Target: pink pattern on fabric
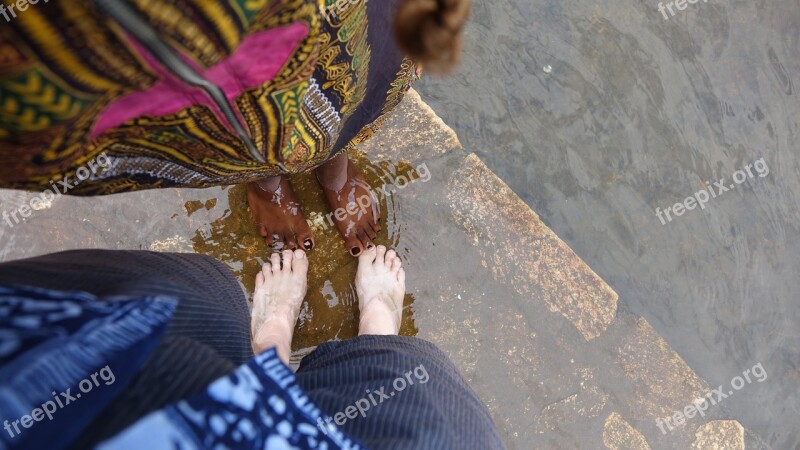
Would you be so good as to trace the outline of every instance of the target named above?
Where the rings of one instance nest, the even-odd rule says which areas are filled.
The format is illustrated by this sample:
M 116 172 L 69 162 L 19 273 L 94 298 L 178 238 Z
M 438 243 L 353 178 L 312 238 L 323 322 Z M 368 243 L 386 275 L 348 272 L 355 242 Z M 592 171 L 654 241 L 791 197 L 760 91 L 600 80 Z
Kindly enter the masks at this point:
M 201 73 L 208 80 L 221 88 L 228 99 L 232 101 L 244 91 L 262 84 L 274 78 L 294 52 L 298 45 L 308 34 L 307 26 L 303 24 L 294 24 L 285 27 L 256 33 L 246 38 L 234 53 L 216 65 Z M 126 95 L 111 102 L 99 116 L 92 130 L 91 137 L 95 138 L 108 130 L 119 126 L 130 120 L 143 116 L 161 116 L 175 113 L 193 105 L 203 104 L 208 106 L 223 120 L 215 104 L 202 90 L 186 85 L 161 66 L 146 50 L 139 48 L 142 58 L 163 78 L 147 89 Z

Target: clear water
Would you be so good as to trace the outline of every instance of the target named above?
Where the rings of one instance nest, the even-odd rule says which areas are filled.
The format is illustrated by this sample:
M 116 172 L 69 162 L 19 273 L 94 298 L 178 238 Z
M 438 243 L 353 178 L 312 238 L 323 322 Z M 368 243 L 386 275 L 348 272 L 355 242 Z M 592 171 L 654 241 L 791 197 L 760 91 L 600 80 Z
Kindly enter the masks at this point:
M 775 449 L 800 449 L 800 214 L 800 153 L 797 142 L 800 128 L 800 28 L 800 3 L 796 0 L 695 2 L 665 20 L 656 1 L 475 0 L 462 68 L 447 78 L 426 77 L 415 87 L 446 123 L 455 129 L 467 150 L 475 152 L 502 178 L 620 295 L 620 309 L 645 317 L 694 370 L 713 386 L 724 384 L 759 362 L 769 376 L 763 383 L 753 383 L 724 401 L 728 412 Z M 681 215 L 663 222 L 656 214 L 723 178 L 728 191 Z M 746 166 L 762 158 L 770 174 L 763 176 Z

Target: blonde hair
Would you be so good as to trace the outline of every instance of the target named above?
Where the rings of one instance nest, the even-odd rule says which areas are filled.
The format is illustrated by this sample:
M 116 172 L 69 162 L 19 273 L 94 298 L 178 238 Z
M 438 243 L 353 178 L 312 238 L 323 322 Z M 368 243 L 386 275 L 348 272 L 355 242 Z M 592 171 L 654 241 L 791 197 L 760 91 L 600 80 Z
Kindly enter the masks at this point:
M 463 42 L 463 28 L 469 16 L 471 5 L 471 0 L 405 0 L 400 6 L 395 19 L 395 37 L 400 48 L 423 66 L 425 70 L 434 73 L 446 73 L 459 63 Z

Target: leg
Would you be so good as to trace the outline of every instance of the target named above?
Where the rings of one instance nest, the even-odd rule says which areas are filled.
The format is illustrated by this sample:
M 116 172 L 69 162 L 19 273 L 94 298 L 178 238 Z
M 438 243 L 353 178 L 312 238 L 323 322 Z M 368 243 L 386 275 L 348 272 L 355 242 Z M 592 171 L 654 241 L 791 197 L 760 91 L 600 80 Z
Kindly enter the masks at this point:
M 346 249 L 354 256 L 358 256 L 366 249 L 374 246 L 374 242 L 380 229 L 380 218 L 379 203 L 376 196 L 356 166 L 342 153 L 316 169 L 316 174 L 324 192 L 339 232 L 345 240 Z
M 272 347 L 276 348 L 279 358 L 288 365 L 293 334 L 302 302 L 306 294 L 308 261 L 304 252 L 300 250 L 272 254 L 270 262 L 264 265 L 261 272 L 257 275 L 251 322 L 253 341 L 253 350 L 258 354 Z
M 310 250 L 314 247 L 314 243 L 311 231 L 303 215 L 301 206 L 294 193 L 288 176 L 281 175 L 260 180 L 256 182 L 248 183 L 247 188 L 249 205 L 260 234 L 265 238 L 267 245 L 272 247 L 276 245 L 280 248 L 288 248 L 293 250 L 299 248 Z
M 104 439 L 114 435 L 146 414 L 203 391 L 210 382 L 228 373 L 251 356 L 248 306 L 239 284 L 227 268 L 213 258 L 195 254 L 173 254 L 133 251 L 75 250 L 0 264 L 0 284 L 18 284 L 62 291 L 84 291 L 100 297 L 131 296 L 167 296 L 179 299 L 180 303 L 161 342 L 136 376 L 119 395 L 92 423 L 72 447 L 79 449 L 91 448 Z
M 358 338 L 346 341 L 334 341 L 323 344 L 303 360 L 296 375 L 298 382 L 318 406 L 336 420 L 337 414 L 354 405 L 359 413 L 355 418 L 346 420 L 341 428 L 370 448 L 459 448 L 466 449 L 503 448 L 498 432 L 487 409 L 445 354 L 428 341 L 398 335 L 405 285 L 405 273 L 395 252 L 378 245 L 360 255 L 356 284 L 361 316 Z
M 184 336 L 208 346 L 236 365 L 242 364 L 251 356 L 250 331 L 247 325 L 250 317 L 247 301 L 238 282 L 224 265 L 210 257 L 196 254 L 176 254 L 135 251 L 75 250 L 0 264 L 0 284 L 18 284 L 64 291 L 84 291 L 100 297 L 127 296 L 167 296 L 178 298 L 180 302 L 165 336 Z
M 95 418 L 78 439 L 70 448 L 79 449 L 93 449 L 101 442 L 117 434 L 143 417 L 170 404 L 189 398 L 202 392 L 215 380 L 232 372 L 236 367 L 231 361 L 222 357 L 213 349 L 195 340 L 180 336 L 166 336 L 136 376 L 103 412 Z

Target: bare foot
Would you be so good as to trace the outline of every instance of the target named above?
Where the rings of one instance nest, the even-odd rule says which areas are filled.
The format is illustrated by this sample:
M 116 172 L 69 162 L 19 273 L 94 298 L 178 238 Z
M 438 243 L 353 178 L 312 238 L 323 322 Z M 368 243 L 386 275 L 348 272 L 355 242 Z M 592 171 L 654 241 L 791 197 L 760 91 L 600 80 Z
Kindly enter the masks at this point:
M 304 252 L 300 250 L 291 251 L 286 250 L 280 253 L 274 253 L 268 263 L 264 264 L 261 271 L 256 278 L 255 291 L 251 316 L 251 330 L 253 338 L 252 344 L 254 352 L 258 354 L 272 347 L 276 347 L 279 358 L 288 364 L 293 334 L 301 306 L 307 290 L 307 282 L 308 260 Z
M 347 158 L 346 154 L 341 154 L 335 158 L 331 159 L 316 170 L 317 177 L 322 187 L 339 232 L 344 239 L 347 250 L 354 256 L 358 256 L 366 249 L 374 246 L 377 233 L 381 230 L 379 204 L 377 197 L 357 167 Z
M 359 258 L 359 263 L 356 278 L 356 284 L 360 313 L 359 335 L 395 335 L 399 333 L 402 316 L 403 301 L 405 293 L 405 273 L 401 266 L 401 261 L 394 250 L 387 250 L 385 246 L 380 245 L 364 251 Z
M 261 236 L 265 238 L 267 246 L 279 249 L 287 248 L 293 250 L 299 248 L 310 250 L 315 246 L 311 230 L 304 217 L 301 206 L 296 197 L 287 176 L 278 176 L 264 179 L 247 184 L 248 200 L 252 214 Z

